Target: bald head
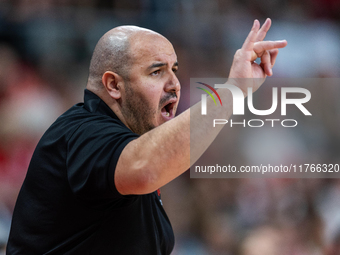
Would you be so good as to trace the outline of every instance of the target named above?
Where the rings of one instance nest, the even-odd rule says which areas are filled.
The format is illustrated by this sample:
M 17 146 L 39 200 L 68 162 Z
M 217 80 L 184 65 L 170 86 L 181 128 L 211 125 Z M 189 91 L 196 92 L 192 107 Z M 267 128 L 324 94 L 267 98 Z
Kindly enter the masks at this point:
M 134 26 L 119 26 L 109 31 L 101 37 L 97 44 L 93 53 L 90 65 L 89 74 L 88 87 L 97 89 L 102 88 L 101 80 L 103 75 L 106 71 L 112 71 L 120 75 L 125 79 L 128 79 L 129 75 L 129 69 L 133 61 L 133 55 L 131 52 L 131 44 L 134 39 L 138 40 L 138 36 L 155 35 L 161 36 L 161 35 L 151 30 Z

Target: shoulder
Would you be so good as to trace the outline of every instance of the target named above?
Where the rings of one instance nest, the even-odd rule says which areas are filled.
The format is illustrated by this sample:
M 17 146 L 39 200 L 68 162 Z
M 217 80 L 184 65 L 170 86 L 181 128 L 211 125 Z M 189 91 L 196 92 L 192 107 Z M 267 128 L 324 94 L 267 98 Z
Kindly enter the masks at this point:
M 72 107 L 58 118 L 52 125 L 50 128 L 52 130 L 57 130 L 62 133 L 65 133 L 66 137 L 66 141 L 76 135 L 80 135 L 84 133 L 88 135 L 102 134 L 125 133 L 131 133 L 133 132 L 129 129 L 116 117 L 109 116 L 105 114 L 101 114 L 97 112 L 90 112 L 83 108 L 83 104 L 77 104 Z

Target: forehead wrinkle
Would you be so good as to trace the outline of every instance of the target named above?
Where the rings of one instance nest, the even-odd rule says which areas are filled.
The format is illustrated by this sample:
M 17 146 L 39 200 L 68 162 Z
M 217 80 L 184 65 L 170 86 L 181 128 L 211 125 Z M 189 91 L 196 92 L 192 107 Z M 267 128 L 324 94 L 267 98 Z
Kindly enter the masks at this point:
M 164 54 L 155 54 L 151 55 L 151 56 L 147 54 L 143 54 L 143 56 L 139 57 L 136 60 L 135 58 L 134 64 L 141 66 L 141 67 L 146 65 L 145 69 L 150 70 L 154 68 L 165 67 L 171 66 L 170 67 L 178 66 L 178 64 L 177 57 L 175 53 L 165 56 L 161 56 Z M 174 59 L 173 59 L 170 57 L 174 55 Z

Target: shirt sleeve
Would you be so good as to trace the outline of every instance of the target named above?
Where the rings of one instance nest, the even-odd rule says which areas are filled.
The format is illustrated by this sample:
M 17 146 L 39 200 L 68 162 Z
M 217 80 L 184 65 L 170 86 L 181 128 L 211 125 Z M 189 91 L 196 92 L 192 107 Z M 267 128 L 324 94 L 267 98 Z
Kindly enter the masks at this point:
M 126 127 L 114 120 L 103 119 L 86 123 L 80 126 L 68 141 L 67 170 L 67 175 L 70 187 L 72 191 L 78 199 L 97 205 L 106 204 L 112 200 L 123 196 L 116 189 L 114 181 L 114 172 L 120 155 L 125 146 L 131 141 L 139 137 L 138 135 L 132 132 Z

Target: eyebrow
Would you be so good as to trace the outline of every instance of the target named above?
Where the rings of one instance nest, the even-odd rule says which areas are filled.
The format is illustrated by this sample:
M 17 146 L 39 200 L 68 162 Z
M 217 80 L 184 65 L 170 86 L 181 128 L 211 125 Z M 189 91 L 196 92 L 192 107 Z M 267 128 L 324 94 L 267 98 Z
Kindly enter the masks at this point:
M 161 62 L 157 63 L 154 63 L 147 68 L 150 69 L 166 66 L 168 64 L 166 63 Z M 179 67 L 178 66 L 178 62 L 176 61 L 173 66 Z

